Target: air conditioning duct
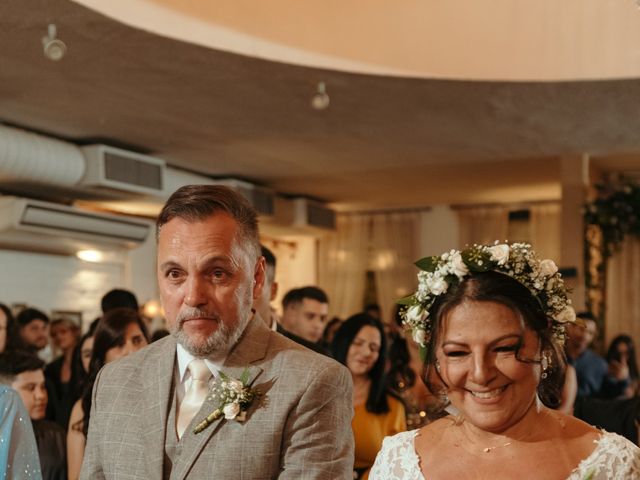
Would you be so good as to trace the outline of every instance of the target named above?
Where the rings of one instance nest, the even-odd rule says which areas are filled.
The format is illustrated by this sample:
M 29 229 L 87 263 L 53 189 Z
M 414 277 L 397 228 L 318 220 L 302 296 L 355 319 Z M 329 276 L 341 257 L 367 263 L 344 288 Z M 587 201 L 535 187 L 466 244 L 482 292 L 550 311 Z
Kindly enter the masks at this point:
M 86 187 L 97 189 L 115 190 L 119 192 L 127 192 L 136 194 L 161 195 L 164 187 L 165 162 L 160 159 L 105 145 L 91 145 L 80 148 L 86 160 L 86 167 L 85 174 L 79 184 Z
M 0 247 L 10 249 L 67 254 L 72 254 L 79 250 L 95 248 L 110 249 L 128 249 L 133 248 L 146 240 L 152 228 L 151 223 L 141 220 L 121 217 L 116 215 L 86 211 L 75 208 L 57 204 L 29 199 L 5 196 L 0 198 Z

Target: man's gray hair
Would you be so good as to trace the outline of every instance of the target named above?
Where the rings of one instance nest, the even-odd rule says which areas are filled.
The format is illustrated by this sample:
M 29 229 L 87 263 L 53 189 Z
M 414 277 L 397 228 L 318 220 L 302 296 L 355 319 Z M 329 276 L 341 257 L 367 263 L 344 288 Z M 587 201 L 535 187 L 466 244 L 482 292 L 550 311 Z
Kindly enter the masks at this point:
M 257 213 L 245 197 L 226 186 L 208 185 L 187 185 L 176 190 L 167 201 L 159 215 L 156 224 L 156 233 L 158 237 L 162 227 L 174 218 L 179 218 L 189 222 L 201 221 L 218 212 L 224 212 L 231 216 L 239 224 L 239 239 L 245 246 L 255 260 L 260 254 L 260 248 Z

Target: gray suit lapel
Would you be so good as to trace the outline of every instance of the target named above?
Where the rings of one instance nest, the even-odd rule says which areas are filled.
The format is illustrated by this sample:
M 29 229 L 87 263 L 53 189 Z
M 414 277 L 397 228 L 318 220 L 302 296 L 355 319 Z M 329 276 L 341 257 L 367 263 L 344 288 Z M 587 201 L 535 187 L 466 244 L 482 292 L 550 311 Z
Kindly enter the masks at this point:
M 253 380 L 259 377 L 262 372 L 262 368 L 250 364 L 260 360 L 265 357 L 269 340 L 270 331 L 259 318 L 253 317 L 242 336 L 225 361 L 222 372 L 230 377 L 239 379 L 246 367 L 250 367 L 250 379 Z M 182 439 L 183 444 L 182 453 L 171 475 L 171 480 L 184 480 L 192 466 L 212 437 L 227 421 L 223 418 L 216 421 L 199 434 L 193 434 L 193 428 L 218 406 L 214 400 L 207 399 L 185 433 Z M 218 444 L 212 447 L 218 449 Z
M 174 365 L 176 354 L 176 341 L 170 336 L 159 341 L 163 344 L 155 351 L 153 356 L 149 356 L 147 367 L 144 371 L 141 405 L 143 405 L 142 412 L 143 440 L 145 456 L 145 461 L 149 478 L 162 478 L 163 470 L 165 439 L 167 432 L 167 420 L 170 398 L 171 400 L 174 372 Z

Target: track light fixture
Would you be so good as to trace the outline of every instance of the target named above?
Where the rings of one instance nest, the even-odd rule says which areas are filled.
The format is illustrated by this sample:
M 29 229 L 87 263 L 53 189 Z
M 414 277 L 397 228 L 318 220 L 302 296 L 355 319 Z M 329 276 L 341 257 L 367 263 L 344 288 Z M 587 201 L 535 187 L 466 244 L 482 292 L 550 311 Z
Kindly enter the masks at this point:
M 311 100 L 311 105 L 314 109 L 319 110 L 324 110 L 328 108 L 330 103 L 330 98 L 326 91 L 326 87 L 325 82 L 319 82 L 317 86 L 317 91 L 314 95 Z
M 54 23 L 48 25 L 48 32 L 46 36 L 42 38 L 44 53 L 45 57 L 53 61 L 59 61 L 64 57 L 67 48 L 65 43 L 61 40 L 57 38 L 57 27 Z

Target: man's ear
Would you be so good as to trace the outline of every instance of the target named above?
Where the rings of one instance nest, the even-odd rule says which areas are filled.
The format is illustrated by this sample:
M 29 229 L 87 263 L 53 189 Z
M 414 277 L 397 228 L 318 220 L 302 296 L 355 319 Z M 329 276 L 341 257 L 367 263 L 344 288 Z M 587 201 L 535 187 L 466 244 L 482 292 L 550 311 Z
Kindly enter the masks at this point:
M 261 296 L 261 294 L 265 279 L 265 268 L 266 264 L 263 256 L 260 256 L 257 261 L 255 267 L 254 271 L 253 294 L 253 299 L 255 300 Z

